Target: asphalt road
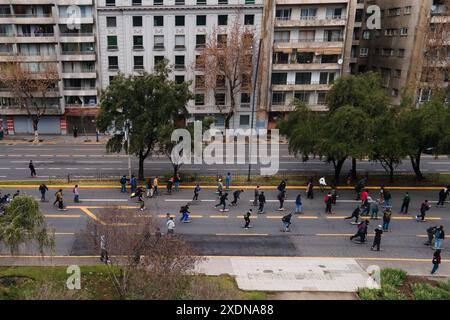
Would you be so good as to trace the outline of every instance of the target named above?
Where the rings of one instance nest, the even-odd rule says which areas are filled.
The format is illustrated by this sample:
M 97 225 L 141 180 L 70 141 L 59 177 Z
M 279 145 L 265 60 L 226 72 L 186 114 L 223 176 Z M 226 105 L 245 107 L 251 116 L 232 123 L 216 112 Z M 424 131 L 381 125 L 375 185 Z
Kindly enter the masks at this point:
M 251 224 L 252 228 L 248 230 L 242 229 L 244 222 L 242 216 L 251 206 L 253 190 L 245 190 L 237 207 L 232 207 L 230 212 L 222 213 L 213 206 L 219 201 L 213 189 L 203 189 L 200 195 L 200 201 L 191 205 L 191 223 L 184 224 L 179 222 L 179 208 L 192 198 L 192 189 L 185 189 L 171 195 L 164 194 L 158 197 L 146 200 L 146 214 L 156 217 L 161 230 L 165 231 L 165 213 L 176 214 L 176 233 L 184 234 L 200 254 L 209 255 L 338 257 L 373 257 L 413 259 L 420 258 L 427 259 L 431 257 L 432 250 L 424 245 L 427 228 L 431 225 L 443 225 L 447 231 L 450 227 L 449 203 L 446 208 L 436 208 L 437 191 L 410 191 L 412 198 L 409 215 L 398 214 L 403 191 L 393 191 L 393 218 L 391 222 L 391 231 L 383 235 L 382 244 L 383 252 L 370 251 L 372 236 L 366 244 L 357 244 L 349 240 L 349 235 L 355 233 L 357 227 L 345 219 L 357 205 L 352 191 L 340 191 L 337 205 L 333 208 L 334 214 L 329 216 L 324 213 L 323 194 L 317 190 L 315 200 L 307 200 L 303 190 L 288 190 L 285 208 L 293 211 L 295 195 L 300 191 L 303 195 L 303 215 L 294 216 L 291 233 L 281 233 L 281 216 L 286 213 L 277 211 L 276 190 L 265 190 L 268 201 L 265 215 L 253 215 Z M 118 188 L 100 189 L 80 188 L 82 204 L 73 204 L 70 189 L 65 189 L 65 203 L 69 208 L 63 213 L 52 206 L 55 190 L 49 190 L 50 202 L 41 204 L 48 226 L 54 228 L 56 233 L 56 255 L 87 255 L 84 239 L 79 233 L 85 228 L 86 222 L 94 217 L 101 210 L 107 210 L 112 206 L 125 206 L 124 211 L 131 214 L 139 211 L 136 199 L 130 199 L 128 194 L 121 194 Z M 428 222 L 416 222 L 413 216 L 417 214 L 421 203 L 425 198 L 434 201 L 432 209 L 427 214 Z M 371 220 L 369 227 L 369 235 L 382 220 Z M 39 193 L 37 188 L 21 190 L 38 198 Z M 37 254 L 29 247 L 21 249 L 21 254 Z M 448 250 L 443 250 L 443 259 L 448 258 Z M 16 189 L 2 189 L 3 193 L 12 192 Z M 443 248 L 448 248 L 444 240 Z
M 117 177 L 128 173 L 128 165 L 127 154 L 107 154 L 103 146 L 99 145 L 43 145 L 39 146 L 25 145 L 0 145 L 0 180 L 24 180 L 31 179 L 28 164 L 31 159 L 35 163 L 38 179 L 66 178 L 69 173 L 74 178 L 100 178 Z M 307 173 L 313 175 L 333 172 L 333 166 L 317 159 L 313 159 L 307 162 L 303 162 L 294 156 L 289 154 L 287 145 L 283 144 L 280 146 L 279 161 L 279 174 L 294 173 Z M 199 164 L 183 165 L 181 171 L 187 174 L 200 173 L 204 175 L 215 175 L 230 172 L 234 175 L 246 175 L 248 170 L 248 164 Z M 422 170 L 425 174 L 430 172 L 443 173 L 450 173 L 450 158 L 446 156 L 441 156 L 437 159 L 429 155 L 423 155 Z M 147 176 L 162 175 L 173 171 L 168 159 L 163 156 L 157 156 L 145 161 L 145 171 Z M 360 173 L 368 172 L 383 173 L 384 169 L 377 163 L 372 163 L 368 161 L 358 161 L 357 168 Z M 413 172 L 409 160 L 405 159 L 397 169 L 399 173 Z M 241 162 L 248 163 L 247 157 L 248 151 L 244 155 L 236 150 L 233 163 Z M 132 156 L 132 173 L 137 174 L 138 163 L 136 158 Z M 252 168 L 252 174 L 259 175 L 261 166 L 254 164 Z M 350 169 L 351 161 L 346 161 L 342 173 L 346 174 Z

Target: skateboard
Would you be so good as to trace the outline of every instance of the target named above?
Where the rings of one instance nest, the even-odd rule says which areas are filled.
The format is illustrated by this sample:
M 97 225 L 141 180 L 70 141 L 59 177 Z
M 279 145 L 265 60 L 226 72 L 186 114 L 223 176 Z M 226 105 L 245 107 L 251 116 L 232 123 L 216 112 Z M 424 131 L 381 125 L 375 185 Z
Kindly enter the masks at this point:
M 228 212 L 231 210 L 227 209 L 223 210 L 223 209 L 218 210 L 221 212 Z

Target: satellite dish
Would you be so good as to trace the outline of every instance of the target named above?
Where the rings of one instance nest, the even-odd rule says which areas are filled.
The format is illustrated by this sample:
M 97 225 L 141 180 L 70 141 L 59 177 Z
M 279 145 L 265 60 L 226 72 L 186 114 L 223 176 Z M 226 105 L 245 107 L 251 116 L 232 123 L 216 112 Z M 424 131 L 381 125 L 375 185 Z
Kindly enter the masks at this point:
M 343 59 L 339 59 L 338 62 L 339 65 L 342 65 L 343 63 Z

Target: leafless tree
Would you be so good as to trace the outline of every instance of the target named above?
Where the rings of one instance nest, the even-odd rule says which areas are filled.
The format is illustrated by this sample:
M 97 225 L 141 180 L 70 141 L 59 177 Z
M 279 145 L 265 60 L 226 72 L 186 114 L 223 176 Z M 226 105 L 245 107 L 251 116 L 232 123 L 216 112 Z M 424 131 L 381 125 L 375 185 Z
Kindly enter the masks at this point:
M 100 237 L 104 236 L 106 240 L 106 246 L 110 261 L 107 265 L 109 277 L 115 288 L 119 298 L 150 299 L 176 299 L 189 285 L 189 274 L 193 271 L 195 264 L 201 260 L 195 253 L 191 247 L 181 236 L 161 234 L 158 230 L 154 219 L 144 213 L 134 213 L 116 208 L 101 211 L 97 216 L 99 220 L 91 220 L 88 224 L 84 235 L 88 237 L 90 246 L 100 252 Z
M 227 31 L 222 31 L 220 27 L 216 27 L 207 37 L 205 46 L 198 58 L 196 62 L 197 68 L 203 71 L 204 75 L 204 80 L 201 85 L 204 86 L 206 93 L 214 93 L 215 102 L 216 106 L 224 116 L 225 128 L 228 129 L 232 118 L 236 110 L 236 100 L 240 93 L 251 89 L 253 62 L 254 29 L 241 25 L 242 15 L 237 13 L 231 25 Z M 218 100 L 218 94 L 224 94 L 230 99 L 228 104 Z
M 19 107 L 25 109 L 33 124 L 33 129 L 35 137 L 35 142 L 39 142 L 38 127 L 41 117 L 47 113 L 48 103 L 47 99 L 50 95 L 50 93 L 54 93 L 59 81 L 59 75 L 55 64 L 47 63 L 40 63 L 41 71 L 32 71 L 23 64 L 16 61 L 6 63 L 0 66 L 0 84 L 11 92 L 15 100 Z

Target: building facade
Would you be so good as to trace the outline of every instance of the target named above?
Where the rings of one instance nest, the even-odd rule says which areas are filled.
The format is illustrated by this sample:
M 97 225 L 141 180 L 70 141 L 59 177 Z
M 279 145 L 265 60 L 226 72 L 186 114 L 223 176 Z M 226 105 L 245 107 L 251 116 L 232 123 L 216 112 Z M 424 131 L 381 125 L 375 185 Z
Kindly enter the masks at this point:
M 100 55 L 100 69 L 101 87 L 106 88 L 115 75 L 120 72 L 127 75 L 132 74 L 138 74 L 143 71 L 153 72 L 155 65 L 162 59 L 167 59 L 173 70 L 172 76 L 175 81 L 192 81 L 191 90 L 198 98 L 189 102 L 187 108 L 190 115 L 186 122 L 200 120 L 207 116 L 213 116 L 216 120 L 215 125 L 219 127 L 224 125 L 224 117 L 217 106 L 217 99 L 204 99 L 208 96 L 200 82 L 202 71 L 195 67 L 196 61 L 205 45 L 208 36 L 218 29 L 218 34 L 226 34 L 233 25 L 234 19 L 243 19 L 240 23 L 243 27 L 253 29 L 257 38 L 261 27 L 263 0 L 166 0 L 162 1 L 152 0 L 98 0 L 98 44 Z M 235 97 L 238 104 L 230 126 L 236 128 L 246 128 L 250 126 L 251 107 L 251 92 L 241 92 L 239 97 Z M 220 102 L 222 108 L 227 105 L 230 98 L 225 93 Z
M 39 132 L 46 134 L 65 134 L 71 131 L 73 127 L 78 127 L 80 132 L 87 130 L 92 131 L 92 121 L 97 111 L 97 66 L 95 17 L 96 13 L 94 0 L 0 0 L 0 64 L 17 61 L 27 70 L 38 74 L 45 74 L 45 69 L 50 66 L 58 72 L 59 84 L 53 88 L 46 99 L 47 108 L 39 123 Z M 4 87 L 0 89 L 0 117 L 7 126 L 8 134 L 32 133 L 34 129 L 25 109 L 19 107 L 12 93 Z

